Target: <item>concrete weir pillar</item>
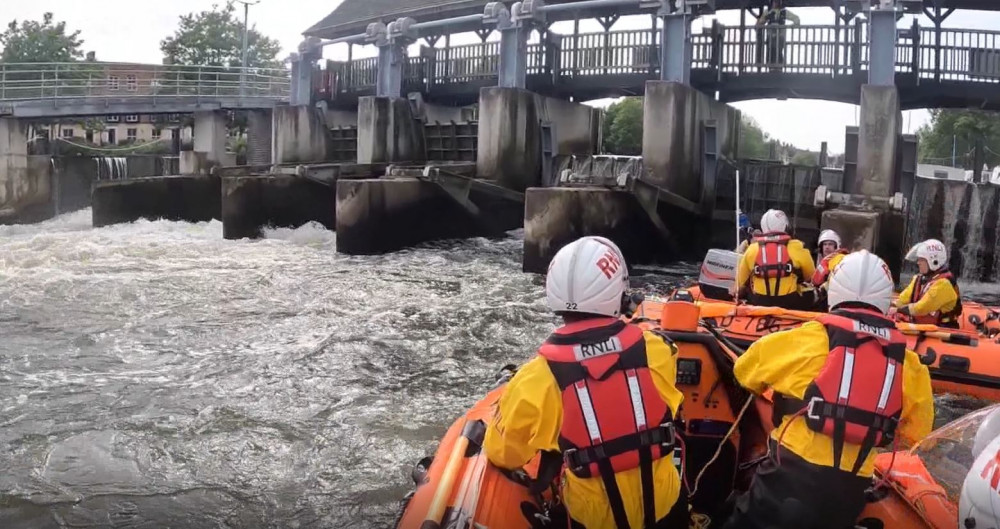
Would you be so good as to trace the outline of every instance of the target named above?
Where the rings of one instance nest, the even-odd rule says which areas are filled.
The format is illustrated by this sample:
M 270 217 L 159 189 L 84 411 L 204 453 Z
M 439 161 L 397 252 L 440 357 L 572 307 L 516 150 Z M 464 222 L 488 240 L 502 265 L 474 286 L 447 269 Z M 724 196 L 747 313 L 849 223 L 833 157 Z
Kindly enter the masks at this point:
M 299 106 L 278 106 L 273 111 L 271 155 L 273 164 L 307 163 L 324 162 L 333 159 L 333 142 L 322 110 L 309 106 L 301 105 Z
M 481 88 L 479 100 L 479 127 L 477 153 L 477 177 L 496 181 L 499 185 L 521 192 L 540 183 L 542 158 L 540 121 L 534 93 L 522 89 L 497 87 Z
M 199 111 L 194 113 L 194 138 L 192 151 L 182 151 L 180 159 L 180 173 L 186 175 L 209 174 L 213 167 L 235 165 L 235 155 L 226 152 L 227 127 L 225 113 L 218 111 Z
M 16 210 L 20 200 L 28 183 L 27 125 L 19 120 L 7 118 L 0 118 L 0 210 L 11 207 Z
M 861 93 L 860 126 L 859 133 L 857 167 L 852 189 L 846 191 L 850 193 L 870 196 L 887 197 L 892 195 L 896 174 L 897 147 L 902 121 L 898 91 L 894 86 L 863 85 Z
M 415 119 L 408 99 L 399 97 L 390 97 L 368 96 L 359 99 L 358 118 L 357 153 L 358 163 L 366 164 L 392 162 L 423 162 L 426 158 L 423 125 Z

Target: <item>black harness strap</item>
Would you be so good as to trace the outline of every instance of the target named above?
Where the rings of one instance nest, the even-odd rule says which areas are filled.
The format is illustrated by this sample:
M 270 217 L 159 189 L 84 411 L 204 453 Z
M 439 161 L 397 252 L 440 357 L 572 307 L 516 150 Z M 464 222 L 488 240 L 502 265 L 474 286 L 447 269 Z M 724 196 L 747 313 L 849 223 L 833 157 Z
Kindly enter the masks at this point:
M 622 497 L 615 478 L 615 473 L 609 459 L 603 458 L 597 461 L 599 470 L 612 513 L 617 529 L 630 529 L 630 528 Z
M 643 514 L 644 518 L 643 523 L 644 528 L 651 529 L 654 525 L 656 521 L 655 516 L 655 499 L 653 479 L 653 468 L 652 451 L 650 446 L 646 445 L 639 449 L 639 465 L 641 482 L 643 509 Z
M 603 459 L 611 458 L 629 452 L 658 445 L 662 446 L 664 451 L 673 447 L 676 441 L 675 437 L 676 433 L 673 424 L 668 422 L 656 428 L 606 441 L 596 447 L 585 447 L 576 449 L 568 447 L 563 450 L 566 467 L 578 477 L 591 477 L 588 466 Z M 560 440 L 561 446 L 564 441 Z

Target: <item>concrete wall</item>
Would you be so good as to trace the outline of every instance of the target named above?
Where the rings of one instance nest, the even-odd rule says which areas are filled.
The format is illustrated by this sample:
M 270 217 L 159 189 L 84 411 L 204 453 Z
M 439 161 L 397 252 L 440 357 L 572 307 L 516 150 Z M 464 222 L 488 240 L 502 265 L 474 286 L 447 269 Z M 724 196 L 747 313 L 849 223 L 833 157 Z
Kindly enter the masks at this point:
M 423 124 L 415 118 L 408 100 L 403 98 L 375 97 L 363 97 L 359 99 L 357 163 L 410 162 L 420 162 L 426 159 L 423 129 Z
M 40 198 L 44 200 L 43 190 L 39 179 L 30 177 L 27 149 L 27 126 L 24 122 L 14 119 L 0 118 L 0 210 L 9 210 L 7 214 L 12 214 L 17 210 L 28 205 L 36 203 Z
M 553 155 L 590 155 L 597 151 L 595 128 L 600 127 L 600 114 L 594 108 L 579 104 L 541 96 L 525 90 L 509 88 L 491 87 L 481 89 L 479 108 L 480 115 L 477 154 L 477 177 L 496 181 L 501 185 L 519 191 L 541 184 L 542 166 L 542 123 L 550 123 L 553 135 Z
M 337 185 L 336 225 L 338 253 L 361 255 L 386 253 L 419 243 L 437 239 L 462 238 L 480 235 L 480 230 L 466 212 L 458 207 L 439 187 L 431 183 L 415 179 L 399 178 L 398 179 L 338 180 Z
M 326 121 L 320 109 L 306 106 L 279 106 L 273 110 L 272 147 L 273 164 L 321 162 L 332 160 L 332 141 Z
M 260 175 L 262 176 L 222 177 L 222 218 L 224 239 L 256 238 L 260 236 L 261 229 L 269 226 L 288 227 L 297 227 L 312 221 L 319 222 L 329 229 L 334 229 L 336 224 L 335 208 L 336 200 L 336 190 L 334 186 L 321 184 L 311 180 L 295 176 L 275 175 Z
M 860 126 L 858 142 L 858 153 L 856 174 L 850 192 L 871 196 L 892 196 L 896 175 L 897 146 L 902 122 L 898 92 L 894 86 L 885 86 L 863 85 L 861 93 Z
M 695 202 L 715 203 L 711 185 L 705 190 L 702 180 L 703 144 L 702 124 L 705 120 L 714 119 L 717 123 L 719 152 L 731 159 L 735 159 L 738 144 L 740 112 L 734 108 L 718 102 L 689 86 L 674 82 L 660 81 L 647 81 L 644 101 L 643 144 L 643 156 L 649 182 Z
M 247 110 L 248 119 L 247 136 L 247 165 L 255 165 L 270 164 L 272 159 L 273 112 L 268 109 Z
M 1000 281 L 1000 192 L 1000 186 L 985 184 L 979 185 L 947 180 L 917 178 L 911 201 L 904 249 L 918 242 L 930 238 L 940 239 L 948 250 L 949 264 L 952 271 L 964 279 L 988 282 Z
M 92 217 L 94 226 L 99 227 L 112 224 L 132 222 L 141 218 L 196 222 L 221 218 L 221 183 L 217 176 L 170 176 L 98 182 L 94 185 L 92 197 L 93 202 Z
M 561 247 L 583 236 L 592 235 L 604 236 L 614 241 L 621 249 L 628 263 L 635 264 L 652 262 L 666 256 L 667 250 L 645 212 L 631 193 L 600 188 L 533 188 L 526 191 L 525 202 L 523 271 L 544 274 L 551 259 Z

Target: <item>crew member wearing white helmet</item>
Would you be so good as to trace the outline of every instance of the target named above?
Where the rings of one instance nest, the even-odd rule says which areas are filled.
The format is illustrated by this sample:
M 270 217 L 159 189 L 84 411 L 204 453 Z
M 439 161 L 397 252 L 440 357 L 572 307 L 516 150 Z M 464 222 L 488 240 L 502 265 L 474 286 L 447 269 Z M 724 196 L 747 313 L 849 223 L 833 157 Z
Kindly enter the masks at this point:
M 987 529 L 1000 527 L 1000 425 L 998 421 L 1000 414 L 995 410 L 986 418 L 977 431 L 972 454 L 975 460 L 970 468 L 962 487 L 959 504 L 958 527 L 965 529 Z
M 801 296 L 799 284 L 812 278 L 814 271 L 814 264 L 811 256 L 801 241 L 792 238 L 788 233 L 789 222 L 784 212 L 772 209 L 765 212 L 761 220 L 762 234 L 754 239 L 742 256 L 737 271 L 736 289 L 742 289 L 748 286 L 747 301 L 753 305 L 774 306 L 790 309 L 805 310 L 812 307 L 813 296 Z
M 620 250 L 610 240 L 586 236 L 560 249 L 550 264 L 546 280 L 547 305 L 564 321 L 543 343 L 537 356 L 521 367 L 507 385 L 485 435 L 484 450 L 490 462 L 503 469 L 519 469 L 540 452 L 563 466 L 562 497 L 569 516 L 576 526 L 592 529 L 667 528 L 687 529 L 689 521 L 686 498 L 681 494 L 681 481 L 673 460 L 674 428 L 672 422 L 684 397 L 675 386 L 677 350 L 659 336 L 619 319 L 627 302 L 628 270 Z
M 829 299 L 833 312 L 797 328 L 767 335 L 757 340 L 735 363 L 734 374 L 741 384 L 756 395 L 773 389 L 775 427 L 769 441 L 769 457 L 759 466 L 750 491 L 738 499 L 734 513 L 724 529 L 791 527 L 810 529 L 851 527 L 865 506 L 865 491 L 872 483 L 875 448 L 893 446 L 897 438 L 913 443 L 930 433 L 935 412 L 929 372 L 915 353 L 906 349 L 906 340 L 887 316 L 894 285 L 887 265 L 875 255 L 861 250 L 845 257 L 830 278 Z
M 919 271 L 897 299 L 897 313 L 908 317 L 916 323 L 937 325 L 945 327 L 958 328 L 962 311 L 961 296 L 956 279 L 948 269 L 947 254 L 944 244 L 939 240 L 930 239 L 917 244 L 907 253 L 906 260 L 917 262 Z
M 825 289 L 831 272 L 849 252 L 842 248 L 842 243 L 838 234 L 833 230 L 828 229 L 821 232 L 818 242 L 820 254 L 816 269 L 812 277 L 812 282 L 815 287 Z

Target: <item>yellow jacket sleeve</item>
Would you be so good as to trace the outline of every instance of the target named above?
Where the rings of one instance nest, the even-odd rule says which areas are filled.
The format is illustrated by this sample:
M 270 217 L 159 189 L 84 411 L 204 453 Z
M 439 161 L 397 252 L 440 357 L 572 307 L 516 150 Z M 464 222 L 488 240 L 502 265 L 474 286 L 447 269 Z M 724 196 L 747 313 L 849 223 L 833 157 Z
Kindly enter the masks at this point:
M 912 302 L 912 297 L 917 278 L 915 275 L 908 285 L 899 295 L 896 302 L 896 307 L 898 308 L 908 304 Z
M 753 393 L 760 394 L 769 387 L 780 393 L 801 398 L 812 379 L 822 367 L 829 352 L 828 339 L 826 330 L 819 322 L 808 322 L 797 328 L 773 333 L 760 338 L 750 346 L 744 354 L 739 357 L 735 364 L 734 373 L 739 383 Z
M 652 378 L 657 389 L 672 411 L 675 417 L 683 400 L 683 395 L 676 387 L 676 380 L 677 366 L 676 362 L 677 350 L 676 346 L 667 343 L 660 337 L 649 331 L 645 331 L 644 336 L 646 347 L 648 364 Z
M 752 276 L 753 270 L 759 250 L 759 245 L 756 243 L 751 243 L 741 257 L 739 265 L 737 268 L 736 287 L 740 288 L 747 284 L 750 280 Z
M 809 281 L 815 273 L 815 266 L 811 254 L 805 248 L 802 242 L 796 239 L 792 239 L 788 245 L 788 250 L 793 262 L 793 266 L 801 272 L 801 281 Z
M 932 282 L 926 292 L 922 295 L 920 299 L 913 302 L 910 313 L 915 316 L 922 316 L 930 314 L 936 311 L 943 311 L 952 309 L 958 300 L 958 295 L 954 288 L 948 280 L 944 279 L 939 279 Z
M 908 350 L 904 361 L 903 382 L 902 412 L 897 432 L 900 439 L 907 446 L 911 445 L 927 436 L 933 430 L 934 414 L 934 402 L 930 376 L 928 367 L 922 364 L 918 355 L 914 352 Z
M 489 461 L 496 466 L 505 469 L 514 469 L 522 467 L 539 451 L 558 450 L 558 437 L 562 423 L 562 404 L 558 386 L 544 358 L 537 356 L 520 368 L 508 383 L 494 411 L 494 416 L 487 428 L 484 441 L 484 450 Z

